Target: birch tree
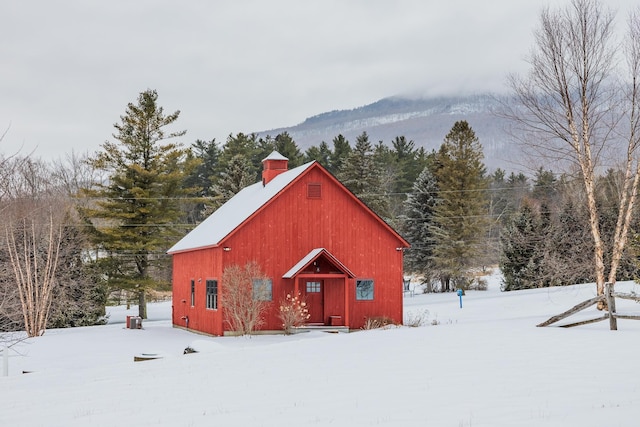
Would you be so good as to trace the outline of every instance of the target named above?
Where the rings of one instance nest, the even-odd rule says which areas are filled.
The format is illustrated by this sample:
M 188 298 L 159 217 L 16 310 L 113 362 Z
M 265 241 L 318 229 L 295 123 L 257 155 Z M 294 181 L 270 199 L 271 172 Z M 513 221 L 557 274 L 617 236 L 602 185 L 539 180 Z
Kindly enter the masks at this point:
M 53 291 L 56 284 L 56 273 L 60 244 L 62 237 L 62 226 L 54 218 L 54 211 L 52 207 L 48 214 L 48 220 L 42 224 L 37 217 L 24 218 L 20 221 L 20 225 L 15 227 L 9 222 L 5 227 L 5 234 L 8 253 L 19 295 L 23 316 L 25 331 L 29 337 L 41 336 L 45 331 L 52 301 Z
M 640 126 L 638 111 L 638 78 L 640 74 L 640 26 L 637 12 L 630 15 L 628 40 L 622 46 L 616 42 L 614 27 L 614 14 L 596 0 L 573 0 L 566 8 L 556 11 L 546 8 L 541 12 L 539 28 L 535 31 L 535 43 L 528 59 L 530 70 L 526 77 L 510 76 L 509 83 L 518 105 L 510 109 L 507 115 L 514 120 L 523 135 L 536 137 L 528 140 L 528 148 L 534 152 L 569 165 L 577 170 L 584 187 L 591 235 L 593 240 L 593 256 L 597 293 L 603 294 L 605 281 L 615 283 L 617 270 L 626 242 L 638 185 L 638 133 Z M 610 155 L 623 152 L 624 174 L 608 272 L 605 266 L 604 245 L 599 223 L 599 213 L 596 201 L 596 179 L 606 162 L 614 160 Z M 623 67 L 626 71 L 624 80 L 616 79 Z

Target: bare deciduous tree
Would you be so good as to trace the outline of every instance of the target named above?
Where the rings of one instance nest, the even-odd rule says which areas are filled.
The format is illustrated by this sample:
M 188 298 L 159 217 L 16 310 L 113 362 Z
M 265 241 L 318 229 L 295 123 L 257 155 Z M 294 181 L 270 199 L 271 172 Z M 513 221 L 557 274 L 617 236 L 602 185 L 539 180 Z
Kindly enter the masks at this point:
M 256 262 L 249 262 L 243 267 L 236 265 L 232 265 L 224 269 L 222 280 L 221 304 L 225 314 L 225 320 L 232 330 L 242 335 L 250 334 L 263 325 L 265 312 L 271 299 L 271 289 L 267 285 L 268 281 Z
M 20 227 L 13 227 L 10 222 L 5 228 L 6 241 L 10 260 L 14 273 L 21 304 L 26 334 L 31 337 L 39 336 L 45 331 L 52 300 L 52 292 L 56 282 L 56 272 L 62 233 L 62 225 L 54 223 L 54 215 L 50 210 L 48 224 L 41 224 L 35 219 L 28 220 L 24 218 Z
M 73 164 L 67 167 L 59 164 L 54 173 L 46 163 L 27 157 L 14 156 L 6 161 L 8 172 L 4 175 L 2 209 L 3 228 L 0 233 L 0 328 L 5 331 L 14 331 L 21 328 L 33 335 L 39 334 L 47 327 L 78 326 L 99 323 L 104 316 L 104 289 L 98 276 L 93 273 L 86 261 L 88 247 L 83 228 L 78 226 L 78 218 L 74 217 L 73 196 L 79 179 L 69 180 L 65 176 L 79 177 L 85 172 Z
M 542 12 L 540 25 L 535 34 L 535 44 L 529 58 L 530 72 L 526 77 L 511 76 L 509 82 L 518 104 L 507 113 L 519 126 L 524 135 L 534 135 L 535 143 L 529 140 L 529 148 L 551 159 L 566 162 L 577 167 L 584 188 L 593 247 L 597 293 L 603 294 L 605 280 L 615 284 L 617 269 L 625 246 L 640 175 L 638 159 L 639 104 L 638 81 L 640 74 L 640 32 L 638 14 L 630 15 L 630 35 L 626 49 L 619 49 L 614 36 L 614 15 L 596 0 L 573 0 L 566 9 L 553 13 L 548 7 Z M 605 160 L 614 161 L 612 154 L 619 153 L 622 146 L 626 147 L 624 161 L 624 181 L 622 185 L 617 224 L 613 238 L 611 260 L 607 276 L 596 194 L 596 179 L 605 164 Z M 627 80 L 618 81 L 619 53 L 626 53 L 627 66 Z

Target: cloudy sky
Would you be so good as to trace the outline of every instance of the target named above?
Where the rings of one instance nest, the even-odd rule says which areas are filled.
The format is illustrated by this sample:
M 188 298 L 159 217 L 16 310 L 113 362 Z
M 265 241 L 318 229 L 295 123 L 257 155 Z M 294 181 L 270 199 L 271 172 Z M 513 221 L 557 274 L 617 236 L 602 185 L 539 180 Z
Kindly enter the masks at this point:
M 8 155 L 18 151 L 49 159 L 98 150 L 104 141 L 112 140 L 113 126 L 141 91 L 155 88 L 165 112 L 182 111 L 174 130 L 188 130 L 182 141 L 187 146 L 197 139 L 224 141 L 230 133 L 261 131 L 294 125 L 313 115 L 332 110 L 357 108 L 388 96 L 403 94 L 432 95 L 504 90 L 505 74 L 527 70 L 523 59 L 532 44 L 532 34 L 543 6 L 567 5 L 568 0 L 186 0 L 115 0 L 103 1 L 71 0 L 3 0 L 0 9 L 0 135 L 8 129 L 0 145 L 0 154 Z M 637 0 L 607 0 L 607 4 L 617 8 L 620 23 Z

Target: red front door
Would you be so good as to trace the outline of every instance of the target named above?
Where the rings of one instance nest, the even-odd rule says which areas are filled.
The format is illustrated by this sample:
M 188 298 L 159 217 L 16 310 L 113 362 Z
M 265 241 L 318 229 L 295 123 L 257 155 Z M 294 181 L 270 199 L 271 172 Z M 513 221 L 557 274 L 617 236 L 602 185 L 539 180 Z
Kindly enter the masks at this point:
M 324 324 L 324 319 L 323 280 L 307 280 L 303 287 L 303 296 L 307 304 L 310 316 L 308 322 L 309 323 L 317 323 Z

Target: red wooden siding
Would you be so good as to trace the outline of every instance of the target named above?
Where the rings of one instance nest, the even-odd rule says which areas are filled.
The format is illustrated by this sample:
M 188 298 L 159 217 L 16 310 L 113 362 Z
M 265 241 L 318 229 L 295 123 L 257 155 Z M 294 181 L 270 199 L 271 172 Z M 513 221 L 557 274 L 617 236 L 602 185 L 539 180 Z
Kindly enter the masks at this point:
M 378 220 L 359 204 L 323 171 L 317 168 L 312 168 L 223 243 L 232 249 L 225 254 L 225 265 L 256 259 L 268 276 L 272 277 L 274 285 L 274 300 L 278 300 L 293 290 L 291 282 L 288 287 L 280 277 L 312 249 L 322 247 L 326 248 L 358 277 L 374 279 L 374 301 L 355 301 L 355 281 L 350 280 L 348 294 L 351 304 L 349 327 L 358 328 L 363 325 L 366 317 L 384 315 L 398 322 L 402 322 L 402 252 L 396 249 L 404 244 L 396 236 L 382 226 Z M 307 183 L 320 183 L 322 187 L 322 198 L 307 198 Z M 268 322 L 267 328 L 280 329 L 277 317 Z
M 188 252 L 174 254 L 173 287 L 173 325 L 187 327 L 186 317 L 188 317 L 188 328 L 214 335 L 223 335 L 222 309 L 214 310 L 206 309 L 206 280 L 218 280 L 218 300 L 220 300 L 222 269 L 220 254 L 222 253 L 222 248 L 211 248 Z M 191 280 L 195 280 L 195 305 L 191 307 Z M 220 301 L 217 302 L 220 308 Z
M 323 285 L 323 321 L 328 324 L 330 316 L 340 316 L 343 323 L 353 329 L 362 327 L 369 316 L 385 316 L 402 323 L 402 251 L 397 249 L 406 246 L 406 242 L 374 216 L 318 164 L 314 165 L 220 243 L 220 247 L 174 254 L 174 324 L 184 326 L 183 316 L 189 316 L 189 328 L 216 335 L 223 334 L 222 310 L 205 310 L 205 278 L 219 279 L 219 293 L 223 293 L 225 284 L 221 280 L 223 268 L 233 264 L 243 265 L 250 261 L 256 261 L 273 283 L 273 297 L 263 330 L 282 330 L 278 316 L 279 302 L 296 289 L 296 279 L 282 279 L 283 275 L 313 249 L 324 248 L 356 275 L 356 279 L 348 278 L 320 256 L 317 266 Z M 370 301 L 356 301 L 355 296 L 355 282 L 357 278 L 374 279 L 374 299 Z M 202 278 L 202 283 L 196 282 L 196 308 L 190 308 L 190 280 Z M 298 279 L 298 290 L 305 280 Z M 308 268 L 304 275 L 314 272 Z M 230 249 L 223 252 L 222 246 Z

